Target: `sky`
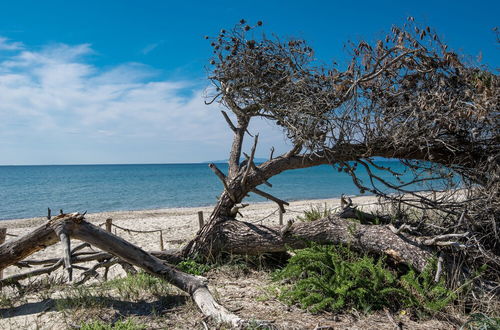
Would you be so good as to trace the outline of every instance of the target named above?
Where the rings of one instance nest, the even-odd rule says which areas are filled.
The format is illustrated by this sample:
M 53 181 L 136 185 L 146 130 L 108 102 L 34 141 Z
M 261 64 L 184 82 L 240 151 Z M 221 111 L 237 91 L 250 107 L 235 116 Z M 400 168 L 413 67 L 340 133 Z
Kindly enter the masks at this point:
M 316 57 L 324 63 L 345 63 L 349 57 L 343 47 L 348 40 L 375 40 L 396 24 L 402 24 L 407 16 L 413 16 L 419 24 L 434 27 L 450 48 L 473 57 L 482 57 L 482 63 L 492 68 L 500 68 L 500 52 L 492 29 L 500 24 L 500 1 L 271 1 L 191 1 L 113 0 L 59 1 L 17 0 L 0 2 L 0 165 L 167 163 L 188 163 L 227 158 L 231 141 L 231 132 L 220 114 L 220 105 L 204 105 L 206 89 L 210 86 L 206 76 L 211 50 L 205 35 L 215 35 L 223 28 L 230 28 L 243 18 L 252 23 L 262 20 L 265 34 L 274 33 L 284 38 L 291 37 L 304 38 L 314 48 Z M 250 126 L 251 133 L 260 133 L 256 157 L 267 157 L 272 145 L 281 153 L 289 147 L 280 131 L 267 122 L 257 121 Z

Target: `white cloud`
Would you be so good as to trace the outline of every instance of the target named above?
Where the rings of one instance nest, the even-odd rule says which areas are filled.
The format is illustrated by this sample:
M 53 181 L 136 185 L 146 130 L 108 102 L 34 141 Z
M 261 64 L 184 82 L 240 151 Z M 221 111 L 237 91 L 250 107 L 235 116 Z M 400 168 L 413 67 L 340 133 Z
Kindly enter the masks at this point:
M 217 110 L 217 106 L 207 107 L 204 103 L 203 89 L 188 81 L 175 81 L 158 79 L 159 71 L 139 63 L 125 63 L 104 70 L 92 64 L 87 58 L 95 53 L 89 44 L 73 46 L 58 44 L 48 46 L 38 51 L 24 49 L 21 43 L 12 43 L 0 38 L 0 46 L 9 47 L 14 53 L 0 62 L 0 140 L 14 140 L 20 142 L 11 143 L 13 150 L 4 150 L 3 157 L 15 158 L 15 154 L 35 147 L 40 151 L 45 150 L 49 153 L 66 148 L 82 148 L 88 145 L 88 149 L 95 150 L 104 146 L 118 145 L 112 152 L 123 153 L 120 162 L 130 156 L 130 162 L 153 161 L 159 160 L 135 159 L 132 151 L 127 150 L 127 145 L 137 144 L 137 148 L 151 148 L 151 156 L 167 145 L 171 148 L 160 161 L 195 161 L 212 158 L 202 152 L 214 151 L 213 158 L 225 157 L 230 141 L 231 134 Z M 0 164 L 16 163 L 15 159 L 0 158 Z M 268 134 L 268 143 L 276 139 L 277 133 Z M 257 123 L 256 128 L 270 131 L 265 124 Z M 106 158 L 89 162 L 107 162 Z
M 163 40 L 158 42 L 149 44 L 144 47 L 141 51 L 142 54 L 146 55 L 154 50 L 159 46 L 165 42 Z
M 20 42 L 10 42 L 9 39 L 0 36 L 0 51 L 3 50 L 10 51 L 19 50 L 23 48 L 23 44 Z

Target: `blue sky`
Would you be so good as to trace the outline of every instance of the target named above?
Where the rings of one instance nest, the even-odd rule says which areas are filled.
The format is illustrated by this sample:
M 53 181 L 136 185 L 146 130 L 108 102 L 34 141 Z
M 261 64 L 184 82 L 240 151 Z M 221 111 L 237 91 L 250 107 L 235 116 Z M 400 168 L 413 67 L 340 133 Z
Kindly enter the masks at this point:
M 206 68 L 211 52 L 209 44 L 203 37 L 216 34 L 221 28 L 229 28 L 243 17 L 251 22 L 264 21 L 264 31 L 286 37 L 297 37 L 307 39 L 315 50 L 318 59 L 327 63 L 334 59 L 341 64 L 348 58 L 342 47 L 347 40 L 374 39 L 380 36 L 394 24 L 401 24 L 407 16 L 414 16 L 419 24 L 432 26 L 454 50 L 473 56 L 482 54 L 483 62 L 493 68 L 500 67 L 499 49 L 491 29 L 500 25 L 500 2 L 496 1 L 273 1 L 112 1 L 17 1 L 0 1 L 0 164 L 174 163 L 227 158 L 231 135 L 216 106 L 207 107 L 203 103 L 205 89 L 208 85 Z M 256 122 L 250 130 L 261 133 L 257 156 L 265 158 L 271 145 L 283 152 L 287 147 L 281 133 L 265 122 Z

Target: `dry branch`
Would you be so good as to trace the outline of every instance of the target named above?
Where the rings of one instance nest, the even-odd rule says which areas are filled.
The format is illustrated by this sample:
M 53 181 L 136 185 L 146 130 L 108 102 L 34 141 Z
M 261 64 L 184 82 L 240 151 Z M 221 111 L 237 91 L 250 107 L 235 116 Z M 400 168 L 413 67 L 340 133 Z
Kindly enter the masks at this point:
M 244 324 L 243 320 L 217 303 L 206 286 L 205 280 L 182 272 L 171 266 L 129 242 L 83 220 L 83 215 L 76 213 L 68 215 L 64 214 L 56 217 L 43 226 L 38 228 L 33 232 L 0 247 L 0 255 L 3 267 L 16 263 L 21 256 L 32 254 L 36 247 L 40 248 L 41 244 L 49 245 L 57 242 L 55 232 L 59 234 L 65 243 L 67 236 L 81 240 L 110 253 L 115 256 L 129 263 L 139 267 L 151 274 L 165 280 L 191 295 L 193 299 L 204 314 L 219 322 L 227 323 L 234 327 Z M 44 240 L 28 246 L 21 244 L 34 237 Z M 51 269 L 60 266 L 56 263 Z M 60 264 L 66 259 L 67 253 L 65 258 L 61 259 Z M 46 272 L 47 268 L 39 271 Z M 54 236 L 48 234 L 52 232 Z M 17 253 L 8 253 L 13 251 Z
M 258 134 L 257 134 L 254 139 L 254 143 L 251 150 L 250 156 L 248 159 L 246 168 L 242 178 L 241 181 L 242 186 L 245 187 L 246 181 L 251 168 L 252 168 L 252 166 L 254 158 L 257 145 L 258 141 Z
M 233 194 L 230 190 L 226 181 L 226 177 L 218 168 L 214 163 L 211 163 L 208 165 L 210 168 L 214 173 L 220 179 L 224 186 L 225 191 L 234 203 L 235 201 L 236 203 L 236 199 Z
M 278 198 L 257 188 L 254 188 L 250 191 L 254 193 L 277 203 L 281 211 L 284 213 L 286 212 L 284 205 L 289 205 L 289 203 Z

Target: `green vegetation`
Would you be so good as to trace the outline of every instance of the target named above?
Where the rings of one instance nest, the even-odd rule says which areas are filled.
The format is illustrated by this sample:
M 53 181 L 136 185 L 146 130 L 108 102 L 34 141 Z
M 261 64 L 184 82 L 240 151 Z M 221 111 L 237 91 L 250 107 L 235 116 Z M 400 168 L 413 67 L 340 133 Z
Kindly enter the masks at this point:
M 298 216 L 297 219 L 304 222 L 308 222 L 318 220 L 326 217 L 332 214 L 332 209 L 327 207 L 327 204 L 325 203 L 324 207 L 323 207 L 319 205 L 313 206 L 315 205 L 311 205 L 309 210 L 304 211 L 304 215 L 302 216 Z
M 138 324 L 131 319 L 128 319 L 124 321 L 118 321 L 113 324 L 109 324 L 98 320 L 89 322 L 87 323 L 83 323 L 80 328 L 82 330 L 106 330 L 110 329 L 125 330 L 135 330 L 146 329 L 146 326 Z
M 151 295 L 155 297 L 159 297 L 171 294 L 173 289 L 171 285 L 165 281 L 143 272 L 139 272 L 139 273 L 122 278 L 112 280 L 105 283 L 103 287 L 117 290 L 120 297 L 135 300 L 141 299 L 146 295 Z
M 211 265 L 200 263 L 199 264 L 196 260 L 190 259 L 187 260 L 183 261 L 177 265 L 178 268 L 183 271 L 191 274 L 200 276 L 203 275 L 212 269 Z
M 465 323 L 461 329 L 468 330 L 500 330 L 500 318 L 490 317 L 482 313 L 476 313 L 471 315 L 470 319 Z
M 357 309 L 365 312 L 385 308 L 395 309 L 404 308 L 410 308 L 422 312 L 432 313 L 440 310 L 455 299 L 455 295 L 445 287 L 444 279 L 437 283 L 433 282 L 432 276 L 434 265 L 430 265 L 425 271 L 418 275 L 411 269 L 407 274 L 400 276 L 386 266 L 383 258 L 376 260 L 372 257 L 351 251 L 349 248 L 340 246 L 325 246 L 315 245 L 309 248 L 295 251 L 295 255 L 290 259 L 288 265 L 274 274 L 274 279 L 289 283 L 281 291 L 279 298 L 288 304 L 297 304 L 302 308 L 307 309 L 312 312 L 329 311 L 336 311 L 348 309 Z
M 434 271 L 436 268 L 437 261 L 434 259 L 419 275 L 413 270 L 411 270 L 400 278 L 400 284 L 406 291 L 404 303 L 405 307 L 413 308 L 417 310 L 423 310 L 429 312 L 437 311 L 441 310 L 455 300 L 457 296 L 456 292 L 453 292 L 446 288 L 445 279 L 443 276 L 437 284 L 434 280 Z

